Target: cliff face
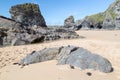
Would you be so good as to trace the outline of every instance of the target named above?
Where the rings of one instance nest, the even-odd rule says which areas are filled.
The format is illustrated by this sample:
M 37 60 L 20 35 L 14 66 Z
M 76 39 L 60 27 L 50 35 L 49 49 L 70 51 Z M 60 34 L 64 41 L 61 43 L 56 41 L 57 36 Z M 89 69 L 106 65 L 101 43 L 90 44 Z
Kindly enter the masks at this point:
M 100 13 L 89 16 L 86 16 L 85 19 L 87 21 L 96 27 L 98 27 L 95 25 L 100 24 L 101 24 L 103 29 L 120 29 L 120 0 L 114 0 L 116 1 L 112 3 L 105 12 Z
M 11 8 L 9 11 L 11 15 L 11 18 L 17 22 L 19 22 L 23 24 L 25 24 L 29 26 L 37 25 L 38 26 L 46 27 L 46 23 L 41 13 L 38 5 L 37 4 L 29 3 L 24 3 L 26 4 L 21 4 L 13 6 Z

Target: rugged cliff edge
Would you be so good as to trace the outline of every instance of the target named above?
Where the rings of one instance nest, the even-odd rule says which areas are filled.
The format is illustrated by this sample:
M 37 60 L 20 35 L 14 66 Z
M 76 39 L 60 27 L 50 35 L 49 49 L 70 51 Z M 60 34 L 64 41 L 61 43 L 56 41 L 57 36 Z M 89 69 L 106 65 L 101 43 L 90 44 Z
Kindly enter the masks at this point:
M 114 0 L 116 1 L 112 3 L 105 12 L 103 12 L 89 16 L 86 16 L 85 19 L 87 21 L 90 23 L 91 23 L 91 25 L 95 26 L 93 27 L 98 27 L 98 23 L 99 24 L 101 25 L 103 29 L 120 29 L 120 0 Z

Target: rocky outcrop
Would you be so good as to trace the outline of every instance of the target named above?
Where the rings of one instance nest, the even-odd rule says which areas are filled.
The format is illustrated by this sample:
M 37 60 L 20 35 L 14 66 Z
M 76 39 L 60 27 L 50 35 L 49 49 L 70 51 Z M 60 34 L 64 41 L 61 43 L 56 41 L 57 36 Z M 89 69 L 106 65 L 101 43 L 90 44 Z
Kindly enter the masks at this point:
M 109 12 L 106 12 L 106 14 L 105 18 L 103 22 L 103 29 L 115 29 L 115 26 L 113 18 Z
M 59 39 L 68 39 L 79 38 L 79 35 L 78 35 L 72 30 L 64 28 L 47 28 L 46 25 L 45 21 L 39 9 L 39 6 L 37 4 L 29 3 L 24 3 L 26 4 L 21 4 L 14 6 L 11 7 L 10 11 L 12 19 L 1 16 L 0 17 L 0 46 L 5 46 L 10 45 L 14 46 L 15 45 L 22 45 L 36 43 L 42 42 L 51 41 Z
M 0 16 L 0 28 L 3 28 L 7 30 L 13 29 L 11 28 L 18 29 L 19 30 L 22 26 L 22 24 L 14 21 L 15 20 L 13 20 L 9 18 L 3 17 L 5 16 Z
M 116 29 L 120 29 L 120 15 L 116 17 L 115 23 Z
M 16 40 L 16 36 L 12 41 L 13 42 L 12 45 L 22 45 L 23 43 L 26 44 L 38 43 L 43 42 L 56 40 L 61 39 L 70 39 L 79 38 L 79 35 L 78 35 L 73 31 L 68 30 L 64 29 L 56 29 L 52 28 L 50 29 L 36 28 L 38 29 L 31 31 L 34 32 L 29 34 L 27 33 L 18 34 L 17 38 Z
M 15 21 L 5 17 L 0 17 L 0 42 L 1 42 L 0 45 L 2 46 L 13 45 L 11 46 L 17 45 L 21 45 L 30 44 L 43 42 L 56 40 L 61 39 L 68 39 L 79 38 L 79 34 L 78 36 L 77 33 L 72 30 L 71 30 L 64 28 L 44 28 L 34 25 L 36 26 L 33 26 L 29 27 L 17 22 L 15 22 Z
M 111 30 L 116 29 L 120 29 L 119 25 L 120 27 L 120 22 L 119 24 L 120 20 L 119 17 L 120 19 L 120 0 L 114 0 L 116 1 L 112 3 L 108 8 L 108 9 L 103 12 L 96 14 L 88 16 L 86 16 L 84 20 L 88 22 L 91 26 L 87 27 L 89 26 L 86 26 L 89 30 L 91 27 L 94 27 L 94 29 L 110 29 Z M 80 24 L 78 25 L 76 26 L 78 26 L 82 25 Z M 84 26 L 80 26 L 83 27 L 84 27 Z
M 23 29 L 23 25 L 20 23 L 14 21 L 14 20 L 1 16 L 0 17 L 0 27 L 1 35 L 0 33 L 1 37 L 0 40 L 1 38 L 1 42 L 2 40 L 1 46 L 6 45 L 10 45 L 11 40 L 12 40 L 16 33 L 20 33 L 26 31 Z
M 22 4 L 16 5 L 11 7 L 10 11 L 9 11 L 11 15 L 11 18 L 17 22 L 19 22 L 26 25 L 31 26 L 35 25 L 39 26 L 46 27 L 46 23 L 40 11 L 39 6 L 39 5 L 31 3 L 24 3 L 26 4 Z
M 69 28 L 74 28 L 75 25 L 74 18 L 73 16 L 70 16 L 64 20 L 64 27 Z
M 58 64 L 62 65 L 67 64 L 73 67 L 77 67 L 83 69 L 83 70 L 85 69 L 89 69 L 100 70 L 102 72 L 108 73 L 112 71 L 113 71 L 113 69 L 111 63 L 106 59 L 99 55 L 94 54 L 87 50 L 80 47 L 70 46 L 65 46 L 65 47 L 49 48 L 44 49 L 39 51 L 35 51 L 31 53 L 28 55 L 17 64 L 22 65 L 24 66 L 30 64 L 41 62 L 55 59 L 58 60 Z

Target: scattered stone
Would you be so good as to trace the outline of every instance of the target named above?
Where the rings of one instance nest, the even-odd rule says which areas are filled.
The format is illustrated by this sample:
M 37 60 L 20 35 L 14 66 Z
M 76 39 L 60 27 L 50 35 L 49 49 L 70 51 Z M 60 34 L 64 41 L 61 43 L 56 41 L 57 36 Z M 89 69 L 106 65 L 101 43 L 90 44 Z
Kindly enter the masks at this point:
M 85 73 L 89 76 L 92 76 L 92 73 L 90 72 Z
M 74 66 L 70 65 L 71 70 L 72 69 L 75 69 Z

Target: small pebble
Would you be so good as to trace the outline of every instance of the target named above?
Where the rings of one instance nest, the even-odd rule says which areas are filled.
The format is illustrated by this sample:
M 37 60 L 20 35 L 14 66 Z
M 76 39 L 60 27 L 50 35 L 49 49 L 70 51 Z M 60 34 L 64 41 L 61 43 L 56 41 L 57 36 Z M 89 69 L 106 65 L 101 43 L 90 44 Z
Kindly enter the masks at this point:
M 91 76 L 93 74 L 90 72 L 85 73 L 89 76 Z

